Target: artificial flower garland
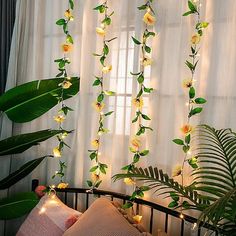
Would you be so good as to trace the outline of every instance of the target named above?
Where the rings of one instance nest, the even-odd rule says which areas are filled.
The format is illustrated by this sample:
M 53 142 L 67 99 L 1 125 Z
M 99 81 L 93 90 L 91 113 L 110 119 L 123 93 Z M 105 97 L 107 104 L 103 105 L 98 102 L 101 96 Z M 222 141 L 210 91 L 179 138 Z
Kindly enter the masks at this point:
M 98 11 L 102 15 L 102 19 L 99 26 L 95 29 L 98 36 L 102 38 L 103 46 L 101 53 L 94 53 L 93 55 L 99 58 L 101 69 L 100 75 L 96 76 L 92 86 L 99 86 L 100 90 L 97 97 L 96 101 L 94 101 L 92 105 L 95 110 L 99 115 L 98 122 L 98 128 L 96 133 L 96 137 L 91 143 L 93 149 L 89 150 L 90 154 L 89 156 L 91 160 L 96 164 L 92 166 L 90 170 L 91 174 L 91 179 L 87 181 L 88 186 L 94 188 L 98 188 L 102 182 L 101 178 L 101 174 L 106 174 L 106 169 L 108 168 L 107 164 L 101 162 L 100 158 L 101 156 L 100 147 L 101 149 L 101 136 L 110 131 L 104 127 L 104 121 L 105 117 L 111 115 L 114 111 L 109 111 L 105 113 L 103 112 L 106 105 L 105 102 L 105 96 L 112 96 L 116 94 L 112 91 L 106 90 L 104 88 L 104 83 L 105 75 L 109 73 L 112 69 L 112 65 L 107 62 L 106 60 L 110 50 L 109 47 L 109 43 L 117 38 L 107 39 L 106 35 L 108 29 L 112 22 L 111 16 L 115 13 L 113 10 L 110 14 L 109 11 L 108 4 L 108 0 L 103 3 L 95 7 L 94 10 Z
M 64 78 L 63 82 L 58 85 L 61 89 L 61 93 L 58 99 L 58 104 L 61 104 L 57 114 L 53 117 L 55 122 L 58 123 L 59 129 L 63 131 L 63 123 L 66 119 L 66 117 L 69 111 L 74 111 L 66 105 L 63 99 L 63 94 L 65 89 L 69 89 L 73 83 L 70 82 L 71 78 L 68 76 L 66 66 L 71 63 L 70 59 L 68 57 L 68 53 L 72 50 L 73 46 L 73 39 L 69 32 L 68 26 L 70 22 L 74 20 L 73 14 L 72 14 L 74 7 L 74 0 L 68 0 L 68 7 L 64 13 L 64 17 L 56 21 L 56 24 L 62 27 L 65 35 L 65 42 L 61 45 L 61 49 L 63 52 L 63 57 L 55 60 L 58 66 L 59 73 L 55 76 Z M 66 131 L 61 134 L 57 136 L 58 144 L 57 146 L 53 148 L 53 154 L 55 158 L 58 158 L 59 162 L 59 170 L 55 171 L 55 173 L 51 178 L 60 177 L 60 183 L 56 186 L 59 188 L 64 188 L 68 187 L 68 184 L 63 182 L 63 179 L 65 175 L 64 171 L 66 167 L 66 163 L 61 160 L 63 153 L 64 146 L 70 147 L 65 143 L 64 139 L 68 136 L 69 132 Z
M 142 109 L 144 104 L 143 94 L 146 93 L 150 94 L 153 90 L 153 88 L 146 87 L 144 84 L 145 80 L 145 68 L 151 65 L 153 61 L 150 54 L 152 50 L 150 46 L 148 46 L 148 39 L 155 36 L 154 32 L 149 30 L 149 27 L 154 25 L 156 21 L 155 14 L 152 5 L 153 0 L 146 0 L 144 4 L 138 7 L 139 10 L 145 10 L 145 14 L 143 15 L 144 29 L 141 40 L 134 37 L 132 37 L 133 42 L 137 45 L 141 47 L 140 66 L 139 64 L 140 71 L 136 73 L 130 73 L 137 78 L 136 79 L 139 86 L 139 90 L 136 96 L 132 100 L 132 104 L 136 110 L 134 120 L 133 118 L 132 123 L 137 123 L 137 128 L 135 136 L 131 141 L 131 145 L 129 148 L 130 152 L 133 153 L 133 159 L 131 163 L 123 167 L 122 170 L 124 170 L 128 173 L 132 171 L 141 158 L 148 155 L 149 151 L 148 149 L 141 150 L 142 143 L 141 142 L 140 136 L 144 134 L 148 130 L 152 130 L 152 128 L 143 124 L 145 121 L 149 121 L 151 120 L 149 116 L 143 113 Z M 143 197 L 144 193 L 143 192 L 148 190 L 148 186 L 136 186 L 135 179 L 125 178 L 124 180 L 125 184 L 134 186 L 135 189 L 130 199 L 131 201 L 127 202 L 123 207 L 128 208 L 133 206 L 132 200 L 133 200 L 137 197 Z
M 195 31 L 190 40 L 191 45 L 189 59 L 187 59 L 185 63 L 187 67 L 190 71 L 190 77 L 182 81 L 183 89 L 188 91 L 188 100 L 186 103 L 188 110 L 187 122 L 180 128 L 183 138 L 178 138 L 173 140 L 174 143 L 181 146 L 184 153 L 184 158 L 182 164 L 175 167 L 172 173 L 172 177 L 181 176 L 181 184 L 184 185 L 184 169 L 186 161 L 193 169 L 198 168 L 197 158 L 193 155 L 192 157 L 190 141 L 191 143 L 191 134 L 195 127 L 191 123 L 191 118 L 196 115 L 202 112 L 203 108 L 199 105 L 206 103 L 206 99 L 200 97 L 196 97 L 195 81 L 195 74 L 198 62 L 197 58 L 199 55 L 200 46 L 199 45 L 204 29 L 210 24 L 207 22 L 200 22 L 200 10 L 201 4 L 199 0 L 188 0 L 188 6 L 189 10 L 183 14 L 183 16 L 194 15 L 196 18 L 195 28 L 194 29 Z M 171 193 L 170 196 L 173 201 L 169 205 L 169 207 L 176 207 L 180 205 L 182 213 L 182 208 L 188 208 L 189 206 L 188 202 L 182 200 L 179 204 L 179 197 L 175 193 Z

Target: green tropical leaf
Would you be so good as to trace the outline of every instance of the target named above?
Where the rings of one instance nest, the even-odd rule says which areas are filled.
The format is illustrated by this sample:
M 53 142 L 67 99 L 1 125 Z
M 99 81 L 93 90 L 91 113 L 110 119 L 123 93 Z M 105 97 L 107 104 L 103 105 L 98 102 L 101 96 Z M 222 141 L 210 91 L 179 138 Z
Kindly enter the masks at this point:
M 8 198 L 1 199 L 0 202 L 0 219 L 3 220 L 7 220 L 17 218 L 22 216 L 28 213 L 36 206 L 39 201 L 39 200 L 35 193 L 31 192 L 26 192 L 24 193 L 19 193 L 15 195 Z
M 6 139 L 0 141 L 0 156 L 4 156 L 5 155 L 21 153 L 33 146 L 38 144 L 58 134 L 63 133 L 66 131 L 64 130 L 41 130 L 43 131 L 39 131 L 31 133 L 22 134 L 10 137 Z
M 13 122 L 22 123 L 31 121 L 39 117 L 45 113 L 58 104 L 58 99 L 61 95 L 61 87 L 57 85 L 63 82 L 65 78 L 52 78 L 54 79 L 38 80 L 34 81 L 23 84 L 9 90 L 3 94 L 0 98 L 0 111 L 5 112 L 9 119 L 13 121 Z M 65 100 L 72 97 L 78 93 L 79 89 L 79 77 L 72 77 L 70 81 L 72 84 L 70 88 L 64 90 L 63 95 L 63 99 Z
M 5 178 L 0 181 L 0 190 L 6 189 L 10 187 L 25 177 L 33 171 L 47 156 L 46 156 L 33 160 L 30 161 L 25 164 L 16 171 L 12 173 Z

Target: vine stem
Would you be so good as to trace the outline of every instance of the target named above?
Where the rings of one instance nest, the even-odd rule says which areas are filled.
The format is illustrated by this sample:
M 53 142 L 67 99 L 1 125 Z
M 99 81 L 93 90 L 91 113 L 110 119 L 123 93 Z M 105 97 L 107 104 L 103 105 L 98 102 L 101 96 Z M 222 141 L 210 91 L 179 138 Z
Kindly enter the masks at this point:
M 185 162 L 187 161 L 188 153 L 186 153 L 184 157 L 184 159 L 182 163 L 181 170 L 181 185 L 184 186 L 184 174 Z M 193 107 L 191 99 L 189 97 L 188 102 L 188 114 L 189 114 Z M 200 0 L 199 2 L 197 16 L 197 23 L 200 23 Z M 194 83 L 195 73 L 195 66 L 194 69 L 191 70 L 191 82 Z M 195 60 L 196 58 L 196 53 L 192 53 L 192 65 L 194 66 L 196 62 Z M 188 115 L 187 119 L 187 123 L 189 126 L 191 119 L 189 115 Z M 181 197 L 181 213 L 182 215 L 183 207 L 182 205 L 183 201 L 183 197 Z M 197 48 L 196 43 L 194 46 L 194 52 L 196 52 Z M 192 48 L 192 45 L 191 46 Z

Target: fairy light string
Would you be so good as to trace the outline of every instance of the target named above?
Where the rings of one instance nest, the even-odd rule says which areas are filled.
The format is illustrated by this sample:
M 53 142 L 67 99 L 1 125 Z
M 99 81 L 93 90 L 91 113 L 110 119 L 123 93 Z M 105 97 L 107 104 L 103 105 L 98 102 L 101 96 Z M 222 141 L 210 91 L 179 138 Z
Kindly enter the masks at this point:
M 194 29 L 194 33 L 191 38 L 190 43 L 191 44 L 189 58 L 185 62 L 186 67 L 190 70 L 190 76 L 182 81 L 183 90 L 187 90 L 188 94 L 188 99 L 186 104 L 188 111 L 187 115 L 186 122 L 180 129 L 183 136 L 183 138 L 177 138 L 173 140 L 174 143 L 181 146 L 184 154 L 184 157 L 181 165 L 176 166 L 172 173 L 172 177 L 181 176 L 181 185 L 184 186 L 184 172 L 185 164 L 187 163 L 194 169 L 198 168 L 197 158 L 192 154 L 191 149 L 191 134 L 195 127 L 192 124 L 192 118 L 198 114 L 202 112 L 203 109 L 201 105 L 206 103 L 206 99 L 196 96 L 196 87 L 195 85 L 197 80 L 195 79 L 196 75 L 196 70 L 199 60 L 200 43 L 203 35 L 204 29 L 210 24 L 207 22 L 201 21 L 200 16 L 200 12 L 201 4 L 199 0 L 188 0 L 188 11 L 182 15 L 185 16 L 192 15 L 195 19 Z M 172 201 L 169 205 L 169 207 L 180 207 L 181 211 L 180 217 L 183 217 L 182 210 L 188 208 L 190 204 L 186 201 L 183 201 L 183 197 L 179 197 L 176 193 L 172 192 L 170 194 Z
M 131 72 L 131 74 L 135 77 L 138 84 L 138 92 L 132 100 L 132 104 L 135 109 L 135 116 L 131 122 L 136 125 L 135 137 L 131 140 L 131 144 L 129 148 L 130 151 L 133 155 L 132 161 L 130 164 L 123 167 L 122 170 L 124 170 L 128 173 L 133 171 L 136 165 L 142 157 L 146 156 L 150 153 L 148 149 L 141 149 L 142 145 L 141 136 L 145 134 L 147 130 L 151 130 L 153 129 L 145 124 L 151 120 L 151 119 L 148 115 L 143 112 L 144 101 L 143 97 L 144 93 L 149 94 L 154 90 L 150 87 L 146 87 L 145 82 L 145 73 L 146 67 L 151 66 L 153 61 L 151 57 L 152 49 L 150 46 L 150 38 L 155 37 L 155 33 L 149 28 L 152 28 L 156 21 L 155 13 L 152 4 L 154 0 L 146 0 L 144 4 L 137 8 L 141 11 L 145 11 L 144 16 L 143 14 L 144 29 L 140 40 L 134 37 L 132 37 L 134 44 L 140 47 L 140 53 L 139 72 L 135 73 Z M 134 179 L 129 178 L 125 178 L 124 182 L 128 185 L 134 186 L 134 190 L 129 202 L 127 202 L 122 208 L 129 208 L 133 206 L 132 202 L 135 198 L 144 196 L 144 191 L 150 189 L 146 186 L 137 186 Z
M 63 57 L 53 60 L 57 63 L 59 72 L 56 76 L 64 79 L 58 86 L 60 86 L 61 90 L 60 96 L 58 98 L 58 103 L 59 109 L 54 117 L 54 121 L 58 124 L 58 128 L 63 131 L 63 124 L 66 119 L 67 115 L 69 111 L 73 111 L 73 109 L 67 106 L 64 101 L 63 96 L 64 98 L 64 90 L 68 89 L 72 86 L 71 79 L 68 75 L 67 71 L 67 67 L 71 62 L 67 54 L 72 50 L 74 41 L 69 31 L 69 26 L 70 22 L 74 20 L 73 12 L 74 6 L 74 0 L 68 0 L 68 7 L 64 13 L 64 18 L 61 18 L 56 21 L 56 24 L 62 28 L 65 35 L 65 40 L 61 47 L 63 53 Z M 67 167 L 65 162 L 61 160 L 63 155 L 63 150 L 65 146 L 69 147 L 64 141 L 70 132 L 64 131 L 61 135 L 57 135 L 58 145 L 53 148 L 53 154 L 55 158 L 58 158 L 59 162 L 59 168 L 52 177 L 53 179 L 56 177 L 60 178 L 60 183 L 56 186 L 59 188 L 64 188 L 68 186 L 68 184 L 64 183 L 65 169 Z
M 105 175 L 108 167 L 107 164 L 101 162 L 101 156 L 102 158 L 101 149 L 101 136 L 109 132 L 109 131 L 104 125 L 105 118 L 113 113 L 113 111 L 108 111 L 104 113 L 105 106 L 106 108 L 105 100 L 107 96 L 114 96 L 115 92 L 104 89 L 104 79 L 106 79 L 108 73 L 112 70 L 112 66 L 107 60 L 110 50 L 109 45 L 112 41 L 116 39 L 116 37 L 109 39 L 107 37 L 108 31 L 110 26 L 112 22 L 112 18 L 111 18 L 115 11 L 110 11 L 108 4 L 108 0 L 97 6 L 93 9 L 100 14 L 101 18 L 100 22 L 100 26 L 96 27 L 96 34 L 101 38 L 103 47 L 101 53 L 94 53 L 93 55 L 99 59 L 100 67 L 100 74 L 95 76 L 95 79 L 92 86 L 100 88 L 97 96 L 96 101 L 94 101 L 92 105 L 95 110 L 98 114 L 98 128 L 96 132 L 96 138 L 91 141 L 92 149 L 87 151 L 89 151 L 89 157 L 94 164 L 90 169 L 91 175 L 91 179 L 87 181 L 87 185 L 92 188 L 98 188 L 101 183 L 102 183 L 101 174 Z

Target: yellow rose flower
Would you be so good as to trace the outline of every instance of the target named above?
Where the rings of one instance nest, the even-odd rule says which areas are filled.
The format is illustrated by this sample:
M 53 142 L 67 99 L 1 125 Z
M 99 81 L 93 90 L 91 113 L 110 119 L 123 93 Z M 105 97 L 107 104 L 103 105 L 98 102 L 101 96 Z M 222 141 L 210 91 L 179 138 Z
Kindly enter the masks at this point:
M 60 152 L 59 147 L 55 147 L 54 149 L 53 147 L 53 153 L 54 157 L 59 158 L 61 157 L 61 150 Z
M 141 145 L 141 143 L 140 139 L 139 139 L 136 137 L 131 140 L 131 144 L 137 151 Z
M 95 183 L 100 180 L 100 175 L 93 173 L 91 175 L 91 179 L 93 183 Z
M 192 87 L 193 83 L 193 80 L 191 79 L 184 79 L 182 82 L 183 89 L 184 88 L 188 88 Z
M 63 89 L 67 89 L 71 87 L 72 83 L 68 81 L 63 81 L 63 83 L 60 83 L 59 86 L 62 86 Z
M 124 178 L 124 183 L 127 185 L 134 185 L 135 184 L 135 180 L 134 182 L 132 178 Z
M 149 66 L 153 63 L 153 60 L 150 58 L 146 56 L 141 62 L 141 63 L 144 67 Z
M 175 177 L 181 175 L 182 171 L 182 169 L 181 165 L 176 165 L 173 170 L 172 173 L 172 177 Z
M 106 105 L 102 102 L 95 102 L 92 104 L 96 111 L 101 112 L 105 106 Z
M 198 44 L 200 41 L 200 37 L 202 37 L 198 34 L 194 34 L 191 39 L 191 43 L 194 44 Z
M 183 134 L 186 135 L 192 132 L 193 130 L 193 126 L 189 125 L 190 124 L 186 124 L 182 126 L 181 129 L 180 129 Z
M 62 189 L 64 189 L 68 187 L 70 185 L 67 183 L 62 182 L 58 184 L 57 187 L 57 188 Z
M 112 65 L 108 65 L 110 66 L 105 66 L 102 68 L 102 72 L 106 74 L 107 73 L 111 71 L 112 69 Z
M 133 219 L 137 225 L 138 224 L 141 222 L 142 219 L 142 216 L 140 215 L 135 215 L 134 217 L 133 215 Z
M 53 117 L 54 119 L 57 123 L 61 123 L 64 122 L 65 118 L 63 115 L 58 115 Z
M 72 13 L 71 13 L 70 9 L 67 9 L 64 14 L 65 17 L 69 19 L 72 17 Z
M 137 98 L 132 99 L 132 103 L 135 107 L 140 109 L 141 108 L 143 107 L 143 98 L 141 97 Z
M 104 29 L 100 27 L 96 27 L 96 33 L 101 36 L 104 36 L 106 33 L 105 29 Z
M 91 144 L 93 147 L 97 149 L 99 146 L 99 141 L 100 140 L 96 139 L 92 141 Z
M 72 45 L 70 44 L 65 44 L 67 43 L 63 44 L 62 45 L 62 51 L 65 53 L 67 53 L 71 51 L 72 49 Z
M 143 21 L 148 25 L 153 25 L 155 23 L 156 19 L 148 10 L 143 17 Z

